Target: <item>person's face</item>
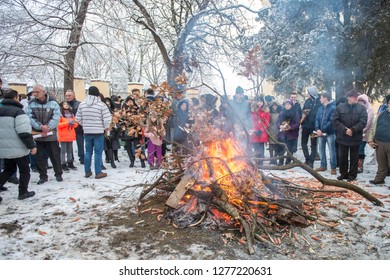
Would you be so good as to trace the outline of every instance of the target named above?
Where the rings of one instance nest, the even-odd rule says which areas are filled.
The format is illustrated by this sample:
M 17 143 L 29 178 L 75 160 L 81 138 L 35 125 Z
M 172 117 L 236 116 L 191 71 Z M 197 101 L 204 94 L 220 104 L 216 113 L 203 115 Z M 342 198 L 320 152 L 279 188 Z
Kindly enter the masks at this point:
M 349 96 L 347 97 L 348 103 L 349 104 L 353 104 L 357 103 L 357 96 Z
M 42 88 L 35 86 L 33 89 L 33 94 L 36 99 L 40 100 L 44 100 L 45 96 L 45 92 Z
M 63 103 L 62 107 L 64 108 L 62 109 L 68 110 L 70 108 L 68 104 L 66 103 L 67 102 Z
M 187 104 L 186 103 L 182 103 L 181 106 L 181 110 L 185 111 L 187 108 Z
M 290 99 L 295 105 L 297 97 L 295 94 L 291 94 L 290 97 Z
M 276 111 L 278 106 L 276 105 L 278 104 L 273 104 L 272 107 L 273 110 Z
M 73 101 L 71 100 L 75 99 L 75 93 L 73 92 L 68 91 L 65 93 L 65 97 L 68 102 Z
M 135 103 L 132 102 L 134 101 L 130 99 L 126 102 L 127 106 L 131 106 Z
M 264 103 L 263 101 L 259 100 L 257 102 L 258 107 L 261 108 L 263 107 Z
M 292 107 L 290 103 L 285 103 L 285 105 L 284 106 L 286 110 L 290 110 Z
M 323 96 L 321 96 L 320 99 L 321 104 L 324 104 L 328 101 L 327 98 L 326 98 Z

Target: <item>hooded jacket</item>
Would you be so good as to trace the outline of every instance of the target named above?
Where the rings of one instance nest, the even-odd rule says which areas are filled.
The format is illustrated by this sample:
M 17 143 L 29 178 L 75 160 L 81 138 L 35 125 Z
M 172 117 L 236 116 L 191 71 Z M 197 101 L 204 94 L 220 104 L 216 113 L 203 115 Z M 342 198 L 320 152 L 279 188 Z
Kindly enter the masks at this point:
M 76 116 L 76 120 L 79 124 L 83 126 L 84 134 L 104 134 L 105 129 L 109 128 L 112 120 L 112 116 L 107 106 L 101 101 L 100 97 L 95 96 L 91 95 L 88 95 L 85 101 L 80 104 Z
M 358 102 L 362 104 L 366 109 L 367 113 L 367 123 L 364 129 L 363 130 L 363 141 L 367 142 L 368 138 L 368 134 L 372 126 L 374 117 L 374 112 L 369 102 L 369 99 L 367 95 L 366 94 L 362 94 L 358 96 Z
M 75 121 L 75 117 L 69 118 L 65 118 L 67 117 L 60 116 L 60 121 L 58 127 L 58 142 L 72 142 L 76 140 L 76 133 L 75 129 L 78 127 L 78 123 L 74 121 L 74 126 L 70 125 L 71 120 Z
M 261 108 L 257 109 L 255 112 L 251 111 L 252 127 L 255 133 L 251 135 L 250 136 L 250 142 L 252 143 L 256 143 L 258 142 L 263 143 L 268 142 L 268 135 L 267 131 L 270 124 L 270 115 L 269 108 L 264 104 L 265 105 Z M 258 135 L 254 134 L 257 133 Z
M 27 156 L 36 145 L 33 139 L 32 134 L 31 122 L 29 118 L 23 110 L 23 106 L 18 102 L 11 99 L 3 99 L 0 105 L 0 158 L 11 159 Z

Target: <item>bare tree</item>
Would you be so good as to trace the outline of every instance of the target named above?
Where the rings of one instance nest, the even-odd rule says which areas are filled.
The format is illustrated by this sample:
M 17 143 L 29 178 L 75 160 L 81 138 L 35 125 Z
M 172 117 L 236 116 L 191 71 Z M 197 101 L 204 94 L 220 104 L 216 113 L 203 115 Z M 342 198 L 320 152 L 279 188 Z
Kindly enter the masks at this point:
M 11 57 L 15 62 L 18 58 L 20 62 L 16 65 L 21 65 L 20 59 L 27 61 L 23 66 L 32 67 L 36 67 L 50 65 L 58 67 L 64 71 L 64 88 L 73 88 L 76 54 L 80 46 L 87 43 L 81 39 L 83 27 L 91 0 L 81 0 L 69 1 L 53 0 L 49 1 L 29 0 L 15 0 L 11 1 L 2 1 L 8 7 L 7 11 L 6 24 L 9 29 L 9 37 L 13 37 L 16 33 L 18 35 L 13 42 L 14 44 L 10 45 L 1 54 L 2 57 Z
M 167 70 L 167 80 L 169 84 L 174 85 L 175 78 L 184 71 L 191 73 L 200 63 L 199 59 L 205 56 L 198 53 L 203 54 L 211 49 L 218 50 L 218 45 L 228 45 L 242 35 L 245 29 L 245 23 L 239 9 L 246 8 L 242 5 L 238 5 L 235 1 L 215 1 L 211 0 L 193 1 L 178 0 L 164 1 L 157 1 L 121 0 L 122 5 L 132 11 L 135 5 L 136 12 L 132 14 L 132 19 L 144 28 L 149 31 L 160 52 L 160 54 Z M 224 43 L 215 44 L 217 40 Z

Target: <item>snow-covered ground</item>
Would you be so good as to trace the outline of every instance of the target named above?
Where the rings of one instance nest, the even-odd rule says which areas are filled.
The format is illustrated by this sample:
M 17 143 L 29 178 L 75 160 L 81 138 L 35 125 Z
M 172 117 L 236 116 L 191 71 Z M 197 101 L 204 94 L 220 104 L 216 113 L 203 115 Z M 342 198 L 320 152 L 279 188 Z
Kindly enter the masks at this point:
M 377 165 L 367 164 L 372 158 L 372 151 L 366 161 L 364 173 L 358 175 L 357 185 L 372 193 L 380 195 L 385 207 L 377 207 L 364 199 L 349 200 L 344 198 L 334 198 L 329 202 L 336 207 L 324 209 L 323 213 L 329 221 L 337 222 L 337 227 L 331 228 L 318 224 L 302 229 L 295 230 L 301 239 L 299 241 L 288 235 L 281 245 L 275 247 L 268 244 L 255 243 L 256 255 L 248 255 L 244 246 L 235 241 L 229 241 L 226 233 L 217 231 L 210 235 L 210 229 L 193 228 L 180 230 L 174 228 L 164 220 L 156 222 L 156 216 L 148 212 L 138 215 L 136 209 L 138 198 L 142 188 L 126 187 L 141 183 L 153 182 L 161 171 L 140 168 L 140 163 L 136 162 L 136 168 L 128 168 L 129 162 L 122 148 L 116 170 L 106 164 L 108 177 L 98 180 L 93 177 L 84 178 L 83 166 L 77 163 L 78 170 L 63 174 L 64 182 L 56 182 L 52 170 L 48 171 L 49 181 L 42 185 L 37 185 L 38 173 L 32 173 L 29 190 L 37 192 L 34 197 L 21 201 L 17 199 L 17 185 L 6 184 L 9 190 L 0 194 L 3 200 L 0 206 L 0 260 L 40 260 L 49 259 L 66 260 L 129 259 L 381 259 L 390 260 L 390 254 L 390 177 L 386 178 L 387 184 L 380 186 L 370 186 L 367 181 L 374 178 Z M 290 179 L 311 178 L 305 171 L 296 169 L 281 172 L 272 171 L 273 174 Z M 320 241 L 310 239 L 311 234 L 319 237 Z M 334 178 L 327 170 L 324 175 Z M 150 208 L 162 208 L 153 204 Z M 351 207 L 356 208 L 350 216 Z M 315 168 L 320 164 L 317 160 Z M 197 237 L 186 238 L 192 235 Z

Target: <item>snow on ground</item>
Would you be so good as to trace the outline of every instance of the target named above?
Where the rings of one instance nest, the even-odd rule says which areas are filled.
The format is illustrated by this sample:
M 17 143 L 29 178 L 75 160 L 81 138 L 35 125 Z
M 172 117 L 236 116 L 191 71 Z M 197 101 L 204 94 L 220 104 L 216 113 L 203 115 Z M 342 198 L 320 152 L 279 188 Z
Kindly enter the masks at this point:
M 294 230 L 301 238 L 298 242 L 291 236 L 287 237 L 279 247 L 257 242 L 255 246 L 255 255 L 248 255 L 244 246 L 235 241 L 227 241 L 223 232 L 216 231 L 210 235 L 210 229 L 195 228 L 187 229 L 175 229 L 165 220 L 157 221 L 156 216 L 148 212 L 141 215 L 136 214 L 137 200 L 142 188 L 127 187 L 140 183 L 153 182 L 160 171 L 139 168 L 141 163 L 136 162 L 136 168 L 129 168 L 128 158 L 122 148 L 116 170 L 106 164 L 108 177 L 98 180 L 93 177 L 84 178 L 83 165 L 77 165 L 78 170 L 63 174 L 64 182 L 56 182 L 52 170 L 48 171 L 49 181 L 42 185 L 37 185 L 38 173 L 32 173 L 29 190 L 37 192 L 34 197 L 21 201 L 17 200 L 17 185 L 6 184 L 9 190 L 0 194 L 3 200 L 0 206 L 0 260 L 32 260 L 55 259 L 67 260 L 128 259 L 385 259 L 390 260 L 390 197 L 383 198 L 384 207 L 377 207 L 364 199 L 352 201 L 340 198 L 330 199 L 335 208 L 325 208 L 322 213 L 330 221 L 337 221 L 337 227 L 331 228 L 317 224 L 307 228 Z M 370 186 L 367 181 L 374 178 L 377 165 L 368 165 L 372 155 L 366 161 L 364 173 L 358 176 L 357 185 L 370 192 L 389 196 L 390 177 L 386 178 L 387 184 L 380 186 Z M 304 171 L 296 168 L 288 171 L 272 171 L 273 174 L 290 179 L 305 177 L 312 178 Z M 352 206 L 358 209 L 354 215 L 349 215 L 347 209 Z M 321 241 L 310 239 L 311 234 L 320 237 Z M 324 175 L 334 178 L 327 170 Z M 320 164 L 317 160 L 315 168 Z

